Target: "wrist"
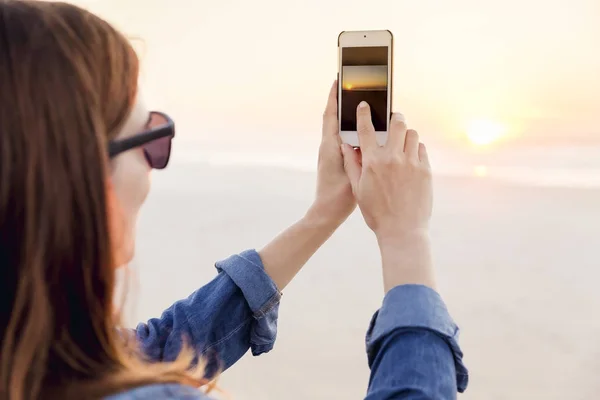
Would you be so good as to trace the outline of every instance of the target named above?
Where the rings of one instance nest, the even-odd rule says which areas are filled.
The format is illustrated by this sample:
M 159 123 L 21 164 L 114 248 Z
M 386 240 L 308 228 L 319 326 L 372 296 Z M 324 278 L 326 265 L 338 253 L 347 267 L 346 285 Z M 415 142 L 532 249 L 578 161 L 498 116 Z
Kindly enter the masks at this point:
M 429 236 L 427 230 L 414 230 L 408 231 L 397 232 L 393 235 L 378 237 L 378 241 L 381 253 L 383 268 L 384 288 L 386 293 L 394 287 L 406 284 L 418 284 L 427 286 L 436 289 L 435 277 L 431 257 L 431 252 Z
M 312 225 L 320 227 L 324 229 L 337 229 L 347 218 L 349 214 L 342 214 L 342 213 L 333 211 L 331 205 L 325 206 L 318 203 L 314 203 L 305 214 L 303 218 L 304 221 Z
M 418 229 L 396 230 L 388 232 L 375 232 L 375 233 L 379 246 L 382 251 L 386 248 L 390 247 L 394 248 L 399 246 L 403 246 L 404 244 L 429 243 L 429 233 L 427 228 Z

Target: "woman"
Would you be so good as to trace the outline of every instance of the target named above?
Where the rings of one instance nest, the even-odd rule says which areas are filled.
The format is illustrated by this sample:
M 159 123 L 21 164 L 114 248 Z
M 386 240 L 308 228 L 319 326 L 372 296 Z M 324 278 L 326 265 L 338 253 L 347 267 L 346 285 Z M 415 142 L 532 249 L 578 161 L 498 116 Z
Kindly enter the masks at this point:
M 138 59 L 128 42 L 105 21 L 73 5 L 49 2 L 0 0 L 0 292 L 2 297 L 0 319 L 0 398 L 13 400 L 46 398 L 75 399 L 205 399 L 199 388 L 237 361 L 249 348 L 255 356 L 271 350 L 275 341 L 278 307 L 282 291 L 311 256 L 359 204 L 366 221 L 376 234 L 381 249 L 386 297 L 369 330 L 367 345 L 372 373 L 367 398 L 452 398 L 466 387 L 466 373 L 456 339 L 458 330 L 435 291 L 426 232 L 431 208 L 431 183 L 425 149 L 400 119 L 394 120 L 388 145 L 376 147 L 368 106 L 358 109 L 362 155 L 345 146 L 341 151 L 337 129 L 335 83 L 331 90 L 324 117 L 315 201 L 304 217 L 259 251 L 248 250 L 217 263 L 218 275 L 213 281 L 131 332 L 119 326 L 114 305 L 115 270 L 133 258 L 137 214 L 149 190 L 149 171 L 167 167 L 175 125 L 166 114 L 146 110 L 138 90 Z

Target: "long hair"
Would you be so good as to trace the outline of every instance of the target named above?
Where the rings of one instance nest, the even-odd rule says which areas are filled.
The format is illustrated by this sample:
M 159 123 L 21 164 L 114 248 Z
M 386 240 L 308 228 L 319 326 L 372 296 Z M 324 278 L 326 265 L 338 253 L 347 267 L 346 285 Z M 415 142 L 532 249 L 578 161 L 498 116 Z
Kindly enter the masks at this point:
M 138 58 L 128 41 L 105 21 L 81 8 L 64 3 L 34 1 L 0 0 L 0 369 L 0 399 L 20 400 L 56 397 L 96 398 L 135 386 L 155 382 L 178 382 L 199 387 L 206 384 L 189 370 L 195 356 L 184 351 L 174 363 L 150 364 L 129 347 L 113 311 L 113 297 L 116 279 L 109 218 L 107 140 L 114 137 L 126 120 L 133 106 L 137 92 Z

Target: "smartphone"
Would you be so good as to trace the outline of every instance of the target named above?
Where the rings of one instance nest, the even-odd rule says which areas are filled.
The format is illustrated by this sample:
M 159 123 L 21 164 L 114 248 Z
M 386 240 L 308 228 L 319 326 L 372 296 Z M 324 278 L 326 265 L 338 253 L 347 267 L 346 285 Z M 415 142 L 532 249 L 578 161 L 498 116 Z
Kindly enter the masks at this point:
M 371 109 L 373 123 L 378 143 L 382 145 L 386 143 L 389 121 L 391 116 L 392 104 L 393 48 L 393 33 L 388 30 L 379 30 L 375 31 L 342 31 L 338 37 L 338 109 L 339 131 L 343 142 L 359 148 L 357 130 L 356 111 L 360 101 L 366 101 Z

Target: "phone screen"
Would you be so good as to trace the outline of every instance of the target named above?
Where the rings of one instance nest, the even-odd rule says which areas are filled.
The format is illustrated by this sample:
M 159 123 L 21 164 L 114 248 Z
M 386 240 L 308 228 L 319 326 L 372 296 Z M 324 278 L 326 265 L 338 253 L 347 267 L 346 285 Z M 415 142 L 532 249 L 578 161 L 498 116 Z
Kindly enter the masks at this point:
M 343 47 L 341 57 L 341 83 L 342 87 L 341 102 L 341 131 L 357 131 L 356 110 L 361 101 L 366 101 L 371 107 L 373 125 L 376 131 L 386 131 L 388 117 L 387 113 L 388 85 L 388 46 L 378 47 Z

